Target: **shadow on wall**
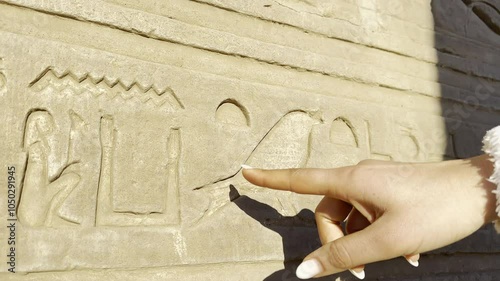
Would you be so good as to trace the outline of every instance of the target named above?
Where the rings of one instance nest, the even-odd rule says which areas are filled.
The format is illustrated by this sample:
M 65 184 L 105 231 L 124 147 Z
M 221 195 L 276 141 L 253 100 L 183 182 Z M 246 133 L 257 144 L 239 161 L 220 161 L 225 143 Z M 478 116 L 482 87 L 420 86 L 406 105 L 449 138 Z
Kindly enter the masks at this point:
M 315 222 L 314 213 L 308 209 L 302 209 L 296 216 L 282 216 L 277 210 L 270 206 L 253 199 L 245 195 L 240 195 L 235 186 L 230 185 L 229 199 L 240 209 L 247 215 L 257 221 L 263 226 L 277 233 L 282 237 L 283 249 L 284 268 L 273 273 L 262 281 L 297 281 L 302 280 L 296 277 L 295 273 L 298 266 L 304 258 L 304 253 L 308 253 L 312 252 L 321 246 Z M 381 280 L 379 277 L 395 274 L 393 273 L 411 267 L 402 258 L 388 262 L 381 262 L 367 267 L 374 279 L 368 278 L 364 280 Z M 347 281 L 352 281 L 359 280 L 348 272 L 343 272 L 332 276 L 327 276 L 320 278 L 316 278 L 313 280 L 324 281 L 338 280 Z
M 482 139 L 486 131 L 500 124 L 500 0 L 432 0 L 431 5 L 434 22 L 434 29 L 435 49 L 437 56 L 437 72 L 441 95 L 441 114 L 445 118 L 446 138 L 447 143 L 445 157 L 451 159 L 462 159 L 482 154 Z M 459 242 L 442 249 L 436 250 L 430 254 L 440 254 L 461 253 L 465 255 L 494 253 L 500 249 L 500 238 L 495 234 L 492 225 L 487 225 L 473 235 Z M 491 262 L 497 261 L 498 256 L 491 256 Z
M 284 259 L 284 269 L 275 272 L 263 280 L 266 281 L 293 281 L 300 280 L 295 275 L 296 269 L 302 258 L 298 253 L 297 249 L 302 249 L 307 252 L 311 252 L 320 247 L 321 243 L 318 236 L 313 212 L 308 209 L 302 209 L 296 216 L 283 216 L 274 208 L 244 195 L 240 195 L 236 188 L 232 185 L 230 185 L 229 199 L 234 203 L 244 212 L 263 226 L 279 234 L 282 238 Z M 324 278 L 314 280 L 331 280 L 331 278 Z
M 247 215 L 257 221 L 263 226 L 277 233 L 281 236 L 283 245 L 284 268 L 275 272 L 264 279 L 263 281 L 297 281 L 302 280 L 296 277 L 295 273 L 298 266 L 304 257 L 302 252 L 311 253 L 322 245 L 318 235 L 313 211 L 306 209 L 302 209 L 296 216 L 282 216 L 275 208 L 244 195 L 240 195 L 235 186 L 230 185 L 229 199 Z M 349 273 L 345 272 L 335 275 L 335 278 L 340 277 L 344 281 L 349 281 L 358 280 Z M 333 280 L 331 275 L 313 280 L 321 281 Z
M 431 0 L 432 12 L 434 19 L 434 28 L 435 46 L 438 62 L 437 72 L 441 90 L 441 104 L 442 114 L 446 121 L 447 141 L 446 156 L 450 158 L 465 158 L 481 154 L 482 138 L 487 130 L 500 124 L 500 10 L 500 0 Z

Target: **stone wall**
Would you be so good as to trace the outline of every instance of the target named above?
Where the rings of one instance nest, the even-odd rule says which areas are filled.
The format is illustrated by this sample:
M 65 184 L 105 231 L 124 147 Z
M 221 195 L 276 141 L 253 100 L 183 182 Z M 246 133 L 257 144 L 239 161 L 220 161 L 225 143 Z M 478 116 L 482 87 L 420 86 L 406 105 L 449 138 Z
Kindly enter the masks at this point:
M 0 0 L 0 165 L 2 169 L 0 185 L 0 220 L 7 225 L 0 233 L 0 280 L 296 280 L 293 272 L 301 258 L 319 246 L 312 211 L 320 198 L 259 189 L 245 182 L 241 175 L 240 163 L 262 168 L 327 167 L 355 164 L 365 158 L 400 161 L 431 161 L 467 157 L 480 153 L 482 134 L 500 122 L 500 1 L 315 0 L 86 0 L 64 1 Z M 489 225 L 460 243 L 423 255 L 417 270 L 401 259 L 366 266 L 367 280 L 500 280 L 500 239 Z M 341 280 L 355 280 L 348 273 L 335 276 Z M 15 196 L 14 209 L 8 202 Z M 15 266 L 16 275 L 7 271 Z M 15 252 L 15 264 L 9 263 Z

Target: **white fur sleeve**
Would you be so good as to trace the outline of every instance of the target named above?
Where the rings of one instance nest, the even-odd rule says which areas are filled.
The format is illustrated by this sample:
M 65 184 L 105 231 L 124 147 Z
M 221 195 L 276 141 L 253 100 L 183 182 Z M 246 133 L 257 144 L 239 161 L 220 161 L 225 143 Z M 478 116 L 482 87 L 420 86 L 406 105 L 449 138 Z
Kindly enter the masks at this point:
M 497 204 L 496 211 L 499 217 L 499 219 L 495 223 L 495 228 L 500 234 L 500 125 L 487 132 L 483 140 L 483 151 L 491 156 L 491 160 L 494 164 L 494 171 L 489 180 L 491 182 L 495 184 L 497 188 L 494 192 L 496 195 L 497 200 Z

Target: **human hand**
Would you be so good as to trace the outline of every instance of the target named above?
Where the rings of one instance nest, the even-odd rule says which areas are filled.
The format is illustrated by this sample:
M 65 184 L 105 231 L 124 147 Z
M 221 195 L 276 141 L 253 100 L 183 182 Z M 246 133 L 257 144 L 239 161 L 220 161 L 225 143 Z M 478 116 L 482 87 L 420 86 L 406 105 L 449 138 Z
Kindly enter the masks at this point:
M 470 235 L 486 223 L 496 220 L 494 185 L 486 180 L 493 173 L 493 166 L 486 154 L 474 158 L 441 162 L 412 164 L 371 160 L 365 160 L 354 166 L 331 169 L 302 169 L 268 170 L 254 169 L 243 165 L 243 176 L 250 182 L 259 186 L 305 194 L 324 195 L 315 212 L 319 235 L 323 246 L 307 256 L 297 270 L 297 277 L 304 279 L 328 275 L 350 269 L 359 279 L 364 277 L 364 264 L 404 256 L 413 261 L 419 254 L 449 245 Z M 347 219 L 345 235 L 339 224 Z

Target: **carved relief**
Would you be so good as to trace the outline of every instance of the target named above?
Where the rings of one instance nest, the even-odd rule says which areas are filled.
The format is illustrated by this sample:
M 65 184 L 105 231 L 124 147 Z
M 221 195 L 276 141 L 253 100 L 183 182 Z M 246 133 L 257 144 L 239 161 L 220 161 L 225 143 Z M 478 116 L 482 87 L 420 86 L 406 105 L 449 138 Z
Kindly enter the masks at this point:
M 371 154 L 375 152 L 371 142 L 372 136 L 366 117 L 359 114 L 354 114 L 345 109 L 340 109 L 325 113 L 325 118 L 330 121 L 325 124 L 315 128 L 312 140 L 313 146 L 311 147 L 312 155 L 307 167 L 313 167 L 322 168 L 353 165 L 364 159 L 369 158 Z M 332 155 L 332 157 L 325 156 Z
M 355 147 L 359 147 L 358 140 L 355 133 L 354 129 L 350 122 L 346 119 L 341 117 L 337 117 L 332 123 L 330 131 L 330 141 L 335 144 L 348 146 Z
M 128 128 L 124 125 L 117 124 L 112 116 L 102 116 L 100 130 L 100 137 L 102 149 L 101 171 L 99 183 L 96 225 L 156 225 L 177 224 L 181 221 L 179 217 L 178 172 L 181 147 L 180 129 L 174 128 L 162 132 L 156 128 L 144 128 L 136 127 Z
M 286 114 L 276 122 L 258 143 L 246 160 L 245 164 L 255 167 L 269 169 L 292 168 L 298 168 L 305 167 L 309 159 L 311 147 L 311 134 L 314 126 L 323 122 L 318 112 L 293 111 Z M 210 216 L 229 204 L 230 200 L 226 196 L 230 185 L 238 186 L 242 191 L 261 192 L 264 190 L 253 186 L 249 186 L 238 171 L 238 174 L 230 175 L 222 180 L 200 187 L 194 189 L 195 191 L 199 190 L 206 193 L 210 200 L 209 206 L 202 216 L 199 220 L 206 218 Z M 287 205 L 283 207 L 285 213 L 293 213 L 291 205 Z
M 500 35 L 500 11 L 498 6 L 500 2 L 492 0 L 488 1 L 482 0 L 462 0 L 469 8 L 471 8 L 475 15 L 492 31 L 498 35 Z
M 113 120 L 111 116 L 102 116 L 100 124 L 100 131 L 101 155 L 101 172 L 99 178 L 99 185 L 97 201 L 96 224 L 97 225 L 101 224 L 102 216 L 112 212 L 111 207 L 111 177 L 112 167 L 113 149 L 115 136 L 115 130 L 113 124 Z
M 45 70 L 34 80 L 29 84 L 36 92 L 55 91 L 67 95 L 77 95 L 88 94 L 95 98 L 103 97 L 104 96 L 108 99 L 120 99 L 124 101 L 134 100 L 144 104 L 150 103 L 156 107 L 166 108 L 172 111 L 185 108 L 176 96 L 172 89 L 168 88 L 160 90 L 153 85 L 147 86 L 143 86 L 138 82 L 134 82 L 128 85 L 119 79 L 111 79 L 107 77 L 95 77 L 88 73 L 82 75 L 78 75 L 70 71 L 60 72 L 50 67 Z
M 402 133 L 400 137 L 399 136 L 398 147 L 398 154 L 404 157 L 402 159 L 416 160 L 419 154 L 420 150 L 419 142 L 414 134 L 411 129 L 407 128 L 402 128 Z
M 247 159 L 246 164 L 256 167 L 268 169 L 291 168 L 297 168 L 306 166 L 310 153 L 310 137 L 313 126 L 322 122 L 320 117 L 315 113 L 310 113 L 302 111 L 292 111 L 281 118 L 269 131 L 258 144 Z
M 93 120 L 101 115 L 108 103 L 99 103 L 96 110 L 87 111 L 83 116 L 70 108 L 68 112 L 68 119 L 65 123 L 69 130 L 67 145 L 60 145 L 50 154 L 52 148 L 48 139 L 56 127 L 53 115 L 46 110 L 34 110 L 27 118 L 23 146 L 28 155 L 24 188 L 18 212 L 22 223 L 29 226 L 34 226 L 99 225 L 160 225 L 180 223 L 178 186 L 179 182 L 178 174 L 180 155 L 180 129 L 165 127 L 164 122 L 153 117 L 147 111 L 139 111 L 145 114 L 129 123 L 126 118 L 117 118 L 111 115 L 103 115 L 100 119 L 100 123 L 90 123 L 85 120 Z M 30 85 L 35 92 L 51 95 L 68 95 L 101 98 L 106 101 L 136 101 L 168 112 L 184 108 L 171 89 L 158 90 L 155 86 L 144 87 L 138 81 L 127 85 L 119 79 L 111 80 L 106 77 L 97 78 L 89 74 L 78 75 L 70 71 L 62 73 L 49 67 L 36 78 Z M 49 156 L 57 152 L 64 163 L 61 173 L 51 180 L 47 166 L 54 170 L 55 164 Z M 100 150 L 101 169 L 97 171 L 92 158 L 96 161 Z M 96 171 L 100 174 L 98 182 L 93 180 Z M 99 145 L 94 140 L 98 133 L 100 138 Z M 60 150 L 67 147 L 67 153 Z
M 89 150 L 89 144 L 91 137 L 89 134 L 89 125 L 79 114 L 72 110 L 69 110 L 68 113 L 70 121 L 70 126 L 67 157 L 66 163 L 68 163 L 67 171 L 71 171 L 79 174 L 81 178 L 80 183 L 73 192 L 70 193 L 61 205 L 58 212 L 59 216 L 60 217 L 67 221 L 79 224 L 83 224 L 84 217 L 83 210 L 90 205 L 93 205 L 91 200 L 85 197 L 86 193 L 82 189 L 88 189 L 90 183 L 87 181 L 94 176 L 83 173 L 85 169 L 82 162 L 87 153 L 91 153 Z
M 304 12 L 324 17 L 334 17 L 336 8 L 338 9 L 338 4 L 331 1 L 319 0 L 279 0 L 275 2 L 281 6 L 286 7 L 293 11 L 300 12 Z
M 370 157 L 372 159 L 377 160 L 388 161 L 392 161 L 392 157 L 390 155 L 377 153 L 372 153 Z
M 231 124 L 237 126 L 249 126 L 250 124 L 249 115 L 247 110 L 239 103 L 235 100 L 231 99 L 227 99 L 221 103 L 218 107 L 216 111 L 215 117 L 218 122 L 223 123 Z
M 53 226 L 57 216 L 70 222 L 74 223 L 78 222 L 59 212 L 64 201 L 80 182 L 80 176 L 68 168 L 72 165 L 70 163 L 57 178 L 49 182 L 48 169 L 48 156 L 51 151 L 50 144 L 48 140 L 49 135 L 53 133 L 55 125 L 52 115 L 48 111 L 38 110 L 30 113 L 26 119 L 23 148 L 27 153 L 27 164 L 18 211 L 19 220 L 24 224 L 28 226 Z
M 2 67 L 2 60 L 3 60 L 0 56 L 0 96 L 6 93 L 7 89 L 7 80 L 5 75 L 4 70 Z
M 67 162 L 70 163 L 76 163 L 81 159 L 80 154 L 82 153 L 82 149 L 80 149 L 80 144 L 82 137 L 88 129 L 89 124 L 84 121 L 82 117 L 72 110 L 70 110 L 69 115 L 71 123 L 69 139 L 68 157 Z
M 0 130 L 6 134 L 0 145 L 5 155 L 4 165 L 16 165 L 19 196 L 18 269 L 21 274 L 6 278 L 39 280 L 146 279 L 185 280 L 210 279 L 225 280 L 292 280 L 297 262 L 319 246 L 312 211 L 320 198 L 254 187 L 243 179 L 238 164 L 267 168 L 335 167 L 354 164 L 367 157 L 389 160 L 427 160 L 431 155 L 426 145 L 430 130 L 443 131 L 447 127 L 438 119 L 440 103 L 454 107 L 472 83 L 464 76 L 487 72 L 493 85 L 498 77 L 491 69 L 497 64 L 491 33 L 469 8 L 470 40 L 434 25 L 428 1 L 324 0 L 297 0 L 249 1 L 206 0 L 136 1 L 131 0 L 79 1 L 77 5 L 64 5 L 64 1 L 3 1 L 1 15 L 0 56 L 6 55 L 3 66 L 0 62 L 0 97 L 5 121 Z M 453 154 L 470 149 L 473 139 L 466 132 L 456 133 Z M 463 121 L 472 125 L 490 121 L 500 112 L 480 107 L 478 116 Z M 266 277 L 285 260 L 286 271 Z M 479 249 L 469 249 L 475 253 L 489 251 L 492 242 Z M 439 87 L 451 90 L 453 95 L 440 95 Z M 404 7 L 404 13 L 397 13 L 392 3 Z M 462 14 L 467 12 L 466 5 L 458 2 Z M 446 53 L 442 62 L 437 50 Z M 323 110 L 321 114 L 311 111 L 316 108 Z M 451 23 L 461 25 L 463 18 Z M 350 278 L 346 272 L 338 278 Z

